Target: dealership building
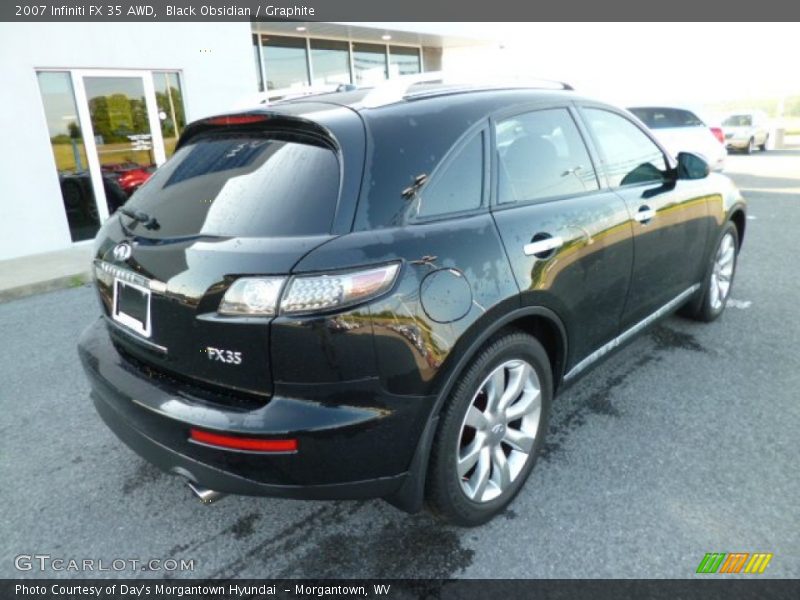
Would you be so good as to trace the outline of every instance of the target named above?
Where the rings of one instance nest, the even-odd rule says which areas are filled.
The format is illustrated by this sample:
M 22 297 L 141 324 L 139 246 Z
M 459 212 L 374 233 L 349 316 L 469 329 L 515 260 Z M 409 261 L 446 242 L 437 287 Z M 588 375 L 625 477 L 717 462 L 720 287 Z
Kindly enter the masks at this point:
M 266 23 L 239 22 L 235 23 L 0 23 L 0 63 L 2 110 L 0 114 L 3 194 L 0 198 L 0 261 L 73 249 L 89 256 L 91 241 L 102 222 L 173 152 L 176 141 L 187 122 L 306 88 L 334 89 L 341 84 L 369 85 L 399 76 L 443 69 L 449 59 L 490 43 L 422 30 L 427 24 L 405 24 L 388 29 L 379 24 L 274 22 Z

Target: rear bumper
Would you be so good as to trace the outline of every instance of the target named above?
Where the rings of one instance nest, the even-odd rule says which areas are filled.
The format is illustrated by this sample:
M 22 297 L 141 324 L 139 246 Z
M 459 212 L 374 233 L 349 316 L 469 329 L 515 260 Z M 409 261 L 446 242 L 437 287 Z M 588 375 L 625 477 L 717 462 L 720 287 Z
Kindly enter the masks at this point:
M 224 493 L 309 499 L 349 499 L 391 496 L 405 483 L 418 441 L 428 419 L 434 399 L 426 397 L 396 397 L 382 392 L 376 379 L 308 387 L 276 385 L 274 397 L 262 407 L 250 409 L 221 405 L 193 397 L 178 387 L 147 378 L 117 352 L 101 319 L 84 331 L 79 344 L 79 353 L 92 388 L 91 394 L 98 413 L 119 438 L 149 462 L 170 473 L 178 474 L 202 486 Z M 190 427 L 227 434 L 298 439 L 298 452 L 289 454 L 254 453 L 203 446 L 188 441 Z
M 725 145 L 727 149 L 740 150 L 747 148 L 749 142 L 749 138 L 745 138 L 739 139 L 737 138 L 725 139 Z

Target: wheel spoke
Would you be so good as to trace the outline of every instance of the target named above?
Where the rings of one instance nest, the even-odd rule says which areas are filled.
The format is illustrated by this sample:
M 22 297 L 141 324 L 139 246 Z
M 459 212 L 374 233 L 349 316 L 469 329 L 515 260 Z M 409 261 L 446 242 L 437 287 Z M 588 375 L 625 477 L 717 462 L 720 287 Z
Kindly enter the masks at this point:
M 514 449 L 527 454 L 531 452 L 534 442 L 534 437 L 519 430 L 511 428 L 507 428 L 504 436 L 502 440 Z
M 505 368 L 498 368 L 491 376 L 487 382 L 485 387 L 487 395 L 487 405 L 486 412 L 490 414 L 494 414 L 496 410 L 505 385 Z
M 710 303 L 712 307 L 716 309 L 719 305 L 719 293 L 718 282 L 716 274 L 712 274 L 711 280 L 709 288 L 710 296 Z
M 485 430 L 488 424 L 488 421 L 485 415 L 476 406 L 472 405 L 467 412 L 465 424 L 479 431 Z
M 492 479 L 502 493 L 511 483 L 511 478 L 510 467 L 507 458 L 499 444 L 492 449 Z
M 731 242 L 724 250 L 721 255 L 718 262 L 722 266 L 727 266 L 733 262 L 734 254 L 734 250 Z
M 459 477 L 464 477 L 469 470 L 475 465 L 479 458 L 481 450 L 483 449 L 483 438 L 476 436 L 472 441 L 459 456 L 457 469 Z
M 515 403 L 508 407 L 505 412 L 505 419 L 508 424 L 536 410 L 540 402 L 540 391 L 536 390 L 535 392 L 527 393 Z
M 479 457 L 478 464 L 475 475 L 474 474 L 475 482 L 474 486 L 472 489 L 472 499 L 480 501 L 485 491 L 490 478 L 491 464 L 491 457 L 489 448 L 485 447 L 481 451 Z
M 518 368 L 510 369 L 508 381 L 505 390 L 504 390 L 497 407 L 498 412 L 503 412 L 513 401 L 517 399 L 524 388 L 525 384 L 528 380 L 530 372 L 530 368 L 526 363 L 522 363 Z

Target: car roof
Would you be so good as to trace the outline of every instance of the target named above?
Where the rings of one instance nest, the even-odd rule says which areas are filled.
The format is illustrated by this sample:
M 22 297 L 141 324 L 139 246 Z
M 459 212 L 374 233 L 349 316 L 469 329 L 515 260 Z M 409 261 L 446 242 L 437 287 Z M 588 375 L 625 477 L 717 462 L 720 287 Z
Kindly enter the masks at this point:
M 263 106 L 270 109 L 311 102 L 333 104 L 350 108 L 357 111 L 375 110 L 400 104 L 408 104 L 439 99 L 444 97 L 451 98 L 456 97 L 468 99 L 482 98 L 480 99 L 495 98 L 500 105 L 512 98 L 536 100 L 576 98 L 572 88 L 560 83 L 561 89 L 509 85 L 504 86 L 459 85 L 435 83 L 421 83 L 395 93 L 390 89 L 387 94 L 382 94 L 383 88 L 362 88 L 350 91 L 321 93 L 281 100 Z

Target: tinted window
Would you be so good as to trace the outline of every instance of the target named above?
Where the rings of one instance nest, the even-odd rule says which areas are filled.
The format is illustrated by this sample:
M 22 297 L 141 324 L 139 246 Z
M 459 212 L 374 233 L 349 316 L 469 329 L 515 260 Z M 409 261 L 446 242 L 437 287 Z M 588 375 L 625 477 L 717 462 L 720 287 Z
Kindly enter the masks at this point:
M 483 188 L 483 134 L 477 134 L 463 148 L 436 173 L 430 183 L 423 188 L 418 213 L 419 217 L 425 217 L 477 209 L 481 203 Z
M 705 125 L 695 114 L 687 110 L 668 108 L 657 108 L 643 107 L 641 108 L 631 108 L 630 111 L 651 129 L 693 127 L 701 127 Z
M 665 157 L 659 148 L 642 130 L 629 120 L 615 113 L 600 109 L 586 109 L 588 124 L 599 145 L 604 156 L 609 184 L 613 187 L 662 180 L 668 167 Z
M 339 179 L 339 165 L 335 153 L 325 146 L 302 142 L 295 138 L 244 136 L 230 137 L 206 137 L 180 149 L 131 198 L 127 207 L 143 211 L 156 220 L 159 227 L 144 228 L 141 224 L 131 225 L 139 235 L 162 238 L 202 234 L 216 236 L 234 236 L 245 237 L 305 235 L 327 233 L 330 229 L 338 197 Z M 121 217 L 127 226 L 131 219 Z
M 574 122 L 566 109 L 553 109 L 530 112 L 498 123 L 496 133 L 499 162 L 499 203 L 535 200 L 548 197 L 577 194 L 599 189 L 594 169 L 582 139 Z

